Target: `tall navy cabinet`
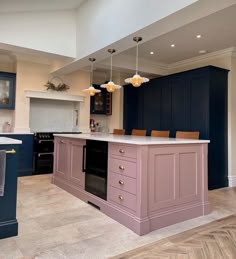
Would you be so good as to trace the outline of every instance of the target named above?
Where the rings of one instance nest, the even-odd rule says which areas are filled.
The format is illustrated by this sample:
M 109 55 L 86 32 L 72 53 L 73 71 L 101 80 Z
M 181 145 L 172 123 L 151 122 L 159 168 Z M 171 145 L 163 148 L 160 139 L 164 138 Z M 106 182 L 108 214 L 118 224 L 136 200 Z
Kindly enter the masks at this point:
M 227 159 L 228 161 L 227 146 L 227 98 L 228 70 L 212 66 L 209 66 L 192 70 L 150 80 L 150 81 L 139 88 L 135 88 L 129 85 L 124 87 L 124 127 L 129 134 L 133 128 L 147 129 L 148 135 L 152 129 L 170 130 L 170 136 L 175 137 L 176 130 L 185 131 L 200 131 L 200 139 L 210 139 L 208 155 L 208 185 L 209 189 L 214 189 L 228 186 L 228 168 Z

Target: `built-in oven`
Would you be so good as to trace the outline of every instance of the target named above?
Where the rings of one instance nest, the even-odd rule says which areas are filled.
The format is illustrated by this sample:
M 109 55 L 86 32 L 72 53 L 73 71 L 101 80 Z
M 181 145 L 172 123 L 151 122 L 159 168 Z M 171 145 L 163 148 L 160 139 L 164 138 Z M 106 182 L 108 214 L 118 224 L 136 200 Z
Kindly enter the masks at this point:
M 41 174 L 52 173 L 53 171 L 53 160 L 54 144 L 54 140 L 53 133 L 48 133 L 45 132 L 41 133 L 35 133 L 34 136 L 34 146 L 33 167 L 33 174 Z
M 103 141 L 87 140 L 86 142 L 86 146 L 84 146 L 83 159 L 84 163 L 83 170 L 85 173 L 85 190 L 105 200 L 107 199 L 107 175 L 108 153 L 108 142 Z

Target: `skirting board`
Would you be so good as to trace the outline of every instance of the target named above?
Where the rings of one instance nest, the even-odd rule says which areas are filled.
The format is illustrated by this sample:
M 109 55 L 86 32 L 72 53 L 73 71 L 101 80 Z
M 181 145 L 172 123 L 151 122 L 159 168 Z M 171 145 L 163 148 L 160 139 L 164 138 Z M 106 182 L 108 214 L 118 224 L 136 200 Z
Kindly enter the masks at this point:
M 235 187 L 236 185 L 236 176 L 228 176 L 229 187 Z

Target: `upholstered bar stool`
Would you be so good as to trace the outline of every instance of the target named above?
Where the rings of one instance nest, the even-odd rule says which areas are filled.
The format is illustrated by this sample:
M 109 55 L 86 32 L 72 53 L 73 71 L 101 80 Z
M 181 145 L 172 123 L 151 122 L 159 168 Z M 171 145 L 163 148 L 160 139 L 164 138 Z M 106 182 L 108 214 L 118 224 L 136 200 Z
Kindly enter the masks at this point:
M 170 132 L 170 131 L 155 130 L 152 130 L 151 133 L 151 137 L 167 137 L 168 139 Z
M 176 134 L 176 138 L 193 139 L 199 139 L 199 131 L 193 131 L 189 132 L 181 131 L 177 131 Z
M 125 133 L 125 129 L 114 129 L 113 132 L 113 134 L 120 135 L 124 135 Z
M 138 136 L 146 136 L 146 130 L 133 129 L 131 135 Z

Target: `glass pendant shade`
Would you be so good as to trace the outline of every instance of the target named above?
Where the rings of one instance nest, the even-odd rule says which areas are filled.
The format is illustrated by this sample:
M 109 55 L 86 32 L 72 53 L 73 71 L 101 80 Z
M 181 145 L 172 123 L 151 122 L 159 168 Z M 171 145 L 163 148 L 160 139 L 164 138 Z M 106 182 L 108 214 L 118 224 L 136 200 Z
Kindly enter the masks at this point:
M 90 63 L 91 61 L 91 65 L 90 80 L 90 87 L 86 89 L 82 90 L 87 93 L 91 96 L 93 96 L 97 93 L 101 92 L 101 90 L 95 89 L 92 84 L 93 80 L 93 62 L 97 59 L 93 58 L 89 58 Z
M 136 50 L 136 72 L 134 76 L 130 78 L 125 79 L 125 83 L 129 83 L 133 85 L 135 87 L 137 87 L 141 86 L 142 83 L 145 83 L 149 81 L 149 79 L 144 77 L 141 77 L 138 73 L 138 43 L 143 39 L 140 37 L 134 37 L 133 40 L 137 43 Z
M 109 92 L 113 92 L 117 89 L 119 89 L 122 87 L 119 85 L 115 84 L 112 80 L 112 56 L 114 52 L 115 54 L 115 49 L 108 49 L 108 51 L 111 55 L 110 71 L 110 81 L 108 83 L 104 84 L 103 84 L 99 87 L 103 88 L 107 88 L 105 89 Z

